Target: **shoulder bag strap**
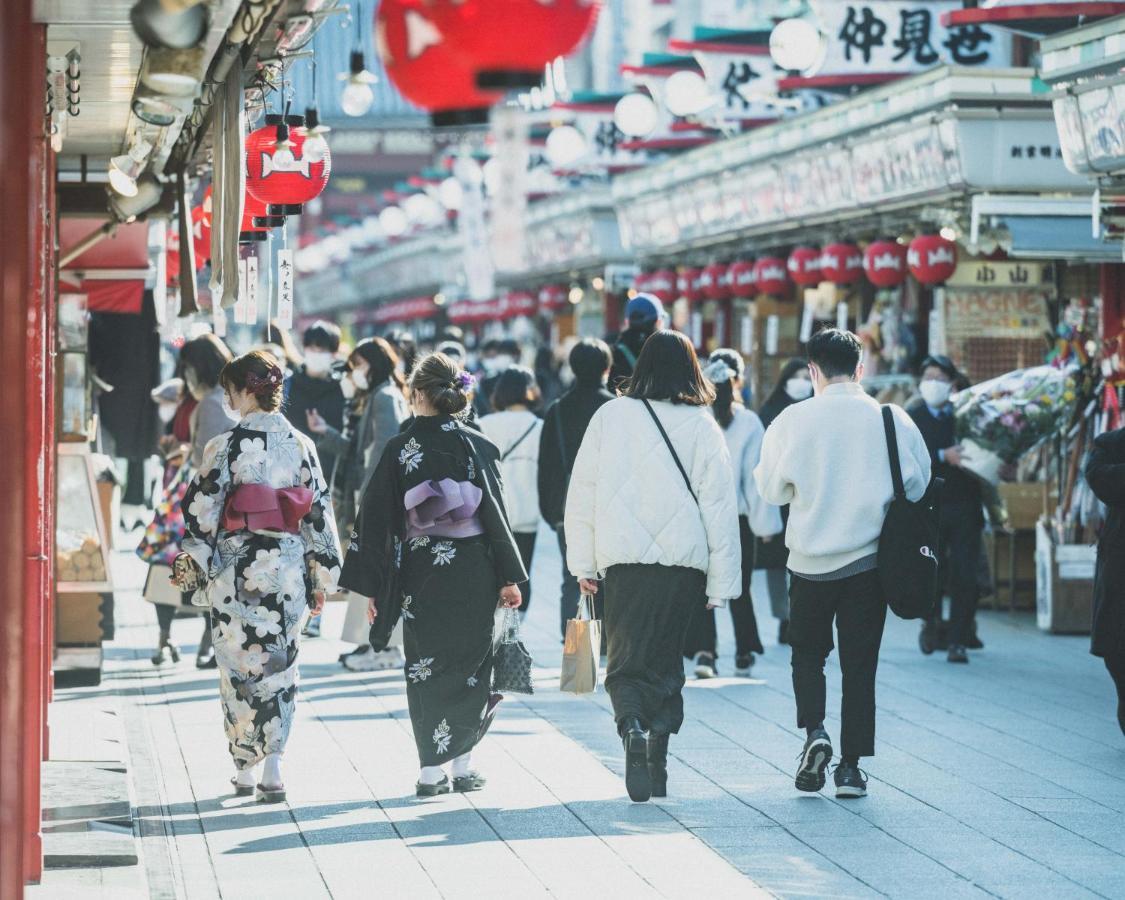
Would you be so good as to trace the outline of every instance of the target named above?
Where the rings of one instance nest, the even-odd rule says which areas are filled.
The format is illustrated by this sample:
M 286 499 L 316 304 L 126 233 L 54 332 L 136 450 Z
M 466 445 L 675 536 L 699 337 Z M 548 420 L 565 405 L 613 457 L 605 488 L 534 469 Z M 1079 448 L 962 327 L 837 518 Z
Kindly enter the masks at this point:
M 620 341 L 615 345 L 622 353 L 631 368 L 635 369 L 637 361 L 637 357 L 625 343 Z
M 501 455 L 500 460 L 502 462 L 508 458 L 532 432 L 538 423 L 538 421 L 533 421 L 527 430 Z
M 677 467 L 692 498 L 698 506 L 698 500 L 693 489 L 688 475 L 682 464 L 680 459 L 661 422 L 647 399 L 642 399 L 642 402 L 652 418 L 664 441 Z
M 905 490 L 902 476 L 896 429 L 892 409 L 885 404 L 882 408 L 882 414 L 890 463 L 893 487 L 895 498 L 905 498 Z

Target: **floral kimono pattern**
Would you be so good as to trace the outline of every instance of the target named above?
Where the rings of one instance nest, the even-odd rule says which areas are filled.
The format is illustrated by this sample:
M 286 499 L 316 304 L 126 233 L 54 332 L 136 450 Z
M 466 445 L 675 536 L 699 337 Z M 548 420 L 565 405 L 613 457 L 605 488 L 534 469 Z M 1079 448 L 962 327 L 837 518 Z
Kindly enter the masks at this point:
M 342 586 L 365 596 L 374 596 L 381 617 L 397 611 L 403 622 L 406 692 L 420 763 L 424 766 L 439 766 L 473 749 L 489 725 L 493 624 L 500 586 L 525 581 L 527 577 L 506 520 L 498 471 L 498 451 L 484 436 L 464 428 L 447 416 L 417 417 L 406 431 L 390 441 L 366 489 L 341 580 Z M 470 537 L 443 537 L 440 526 L 431 534 L 406 537 L 405 514 L 406 494 L 420 485 L 445 479 L 476 484 L 482 497 L 478 512 L 481 533 Z M 397 603 L 387 602 L 389 592 L 397 593 Z
M 312 441 L 294 429 L 282 414 L 259 412 L 245 416 L 236 428 L 213 439 L 206 447 L 203 462 L 184 499 L 183 506 L 187 532 L 182 546 L 206 574 L 206 584 L 201 590 L 210 612 L 214 646 L 220 673 L 220 693 L 230 751 L 239 770 L 253 766 L 269 754 L 283 752 L 290 731 L 297 691 L 297 645 L 303 611 L 314 603 L 313 591 L 334 592 L 341 568 L 341 554 L 326 483 Z M 221 516 L 229 493 L 241 484 L 266 484 L 276 489 L 302 487 L 313 491 L 312 505 L 296 533 L 224 529 Z

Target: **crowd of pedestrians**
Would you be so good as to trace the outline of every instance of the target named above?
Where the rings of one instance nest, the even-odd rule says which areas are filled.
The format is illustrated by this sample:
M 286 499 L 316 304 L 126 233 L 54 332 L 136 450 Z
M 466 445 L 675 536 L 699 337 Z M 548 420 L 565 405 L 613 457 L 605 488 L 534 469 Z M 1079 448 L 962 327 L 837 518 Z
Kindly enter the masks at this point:
M 471 762 L 504 697 L 494 687 L 494 618 L 498 607 L 526 613 L 532 598 L 530 578 L 541 521 L 554 531 L 562 555 L 560 636 L 587 596 L 603 628 L 604 682 L 623 749 L 628 794 L 635 802 L 668 795 L 668 745 L 683 723 L 685 677 L 749 676 L 764 647 L 751 596 L 752 572 L 761 570 L 780 645 L 790 645 L 797 726 L 806 733 L 794 782 L 801 792 L 823 790 L 833 758 L 836 796 L 852 798 L 867 794 L 861 759 L 875 755 L 876 673 L 888 603 L 878 547 L 895 491 L 892 466 L 883 463 L 884 411 L 864 388 L 861 341 L 846 331 L 828 328 L 810 338 L 806 358 L 786 362 L 756 413 L 749 398 L 746 358 L 722 348 L 701 360 L 687 337 L 670 329 L 660 301 L 643 293 L 627 303 L 625 330 L 612 341 L 574 340 L 561 372 L 551 351 L 528 358 L 513 339 L 488 341 L 471 354 L 454 331 L 423 355 L 405 335 L 369 338 L 347 348 L 337 327 L 320 321 L 305 331 L 300 352 L 285 337 L 237 358 L 214 336 L 199 337 L 182 348 L 176 377 L 153 392 L 165 426 L 166 467 L 159 542 L 146 533 L 149 582 L 160 628 L 155 664 L 179 659 L 170 626 L 175 615 L 202 609 L 207 620 L 197 665 L 217 668 L 236 792 L 274 801 L 286 796 L 281 761 L 294 716 L 299 637 L 317 638 L 326 600 L 346 600 L 343 667 L 356 671 L 402 668 L 419 762 L 417 796 L 481 790 L 487 781 Z M 975 621 L 984 519 L 980 484 L 963 470 L 949 399 L 962 378 L 949 358 L 926 358 L 916 402 L 890 410 L 905 503 L 919 501 L 942 478 L 938 545 L 920 549 L 938 565 L 951 606 L 947 622 L 938 596 L 921 626 L 922 651 L 944 647 L 950 662 L 964 663 L 978 640 Z M 1120 565 L 1102 552 L 1095 646 L 1125 698 Z M 1090 485 L 1111 508 L 1105 546 L 1119 548 L 1125 461 L 1117 435 L 1099 441 L 1089 472 Z M 839 753 L 827 730 L 826 661 L 838 644 L 841 677 Z M 720 648 L 715 610 L 726 607 L 732 619 L 734 647 Z

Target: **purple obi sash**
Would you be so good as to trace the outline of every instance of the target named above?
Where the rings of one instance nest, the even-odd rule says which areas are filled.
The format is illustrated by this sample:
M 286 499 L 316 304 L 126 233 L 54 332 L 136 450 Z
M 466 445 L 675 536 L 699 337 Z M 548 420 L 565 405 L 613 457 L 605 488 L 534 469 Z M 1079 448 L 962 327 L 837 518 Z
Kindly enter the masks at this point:
M 424 537 L 466 538 L 484 534 L 484 529 L 477 515 L 482 496 L 482 490 L 470 482 L 459 482 L 447 478 L 439 481 L 431 480 L 418 485 L 406 492 L 404 502 L 406 510 L 407 538 Z

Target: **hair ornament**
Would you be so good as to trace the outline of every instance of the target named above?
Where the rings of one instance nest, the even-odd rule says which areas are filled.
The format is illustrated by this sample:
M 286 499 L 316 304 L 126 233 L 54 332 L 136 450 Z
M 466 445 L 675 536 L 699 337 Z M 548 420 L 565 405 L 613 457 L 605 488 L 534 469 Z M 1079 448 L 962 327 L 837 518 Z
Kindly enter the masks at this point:
M 282 385 L 283 379 L 283 373 L 277 365 L 271 365 L 264 376 L 256 373 L 250 373 L 246 380 L 247 389 L 254 394 L 259 394 L 274 391 Z
M 710 361 L 703 371 L 704 376 L 715 385 L 724 383 L 732 379 L 736 374 L 726 361 L 720 358 Z
M 468 371 L 461 370 L 452 381 L 452 387 L 456 390 L 467 392 L 474 386 L 475 382 L 474 378 Z

